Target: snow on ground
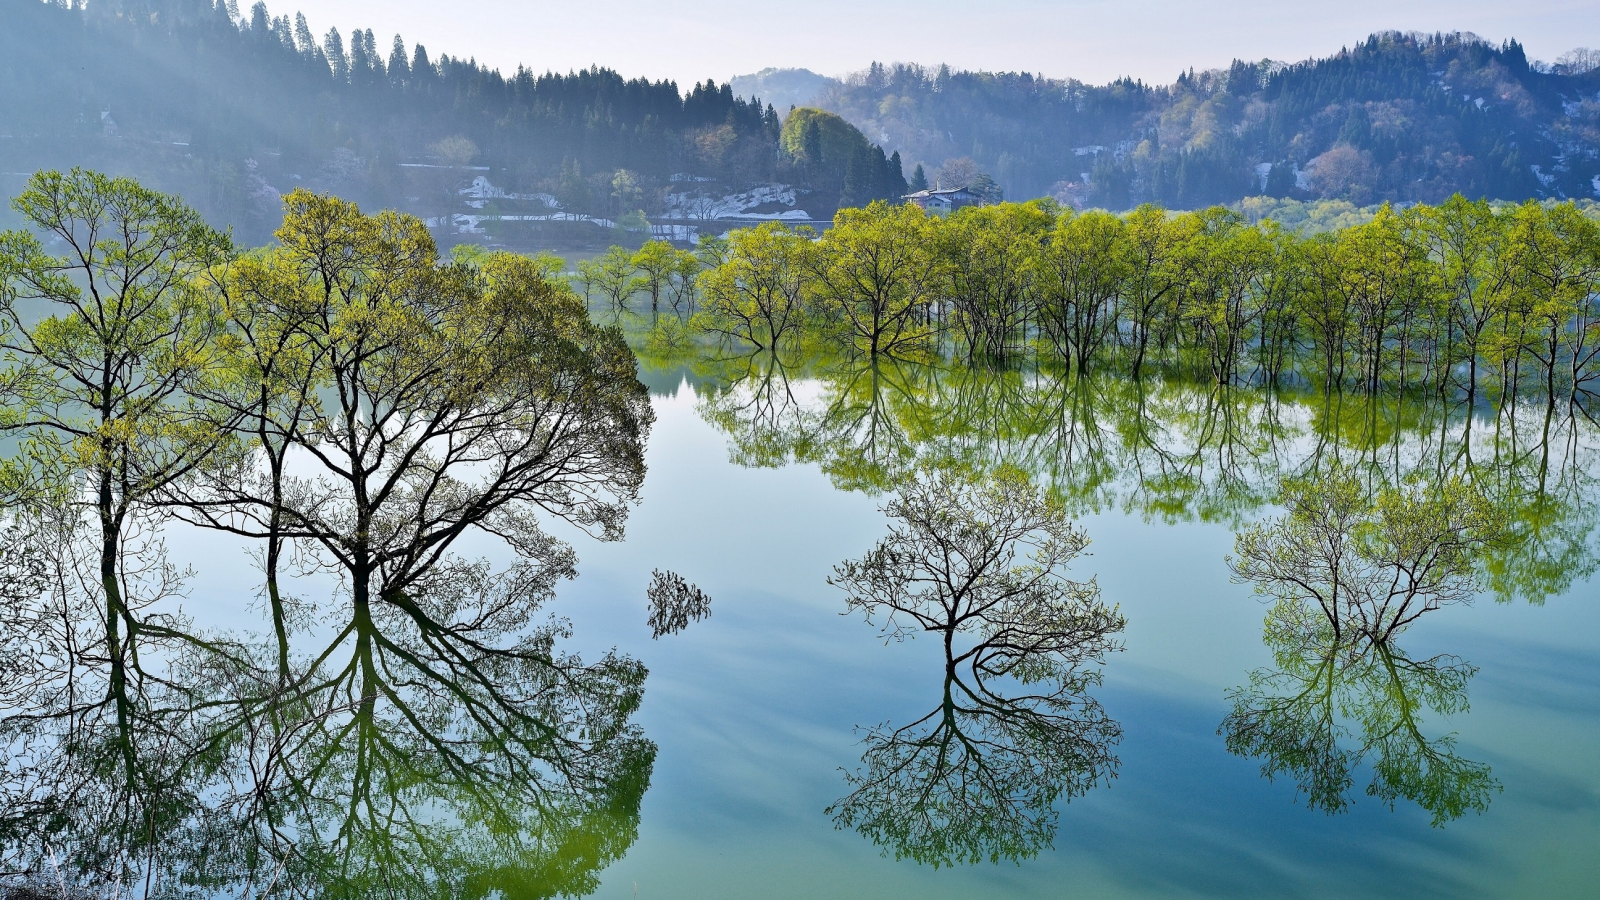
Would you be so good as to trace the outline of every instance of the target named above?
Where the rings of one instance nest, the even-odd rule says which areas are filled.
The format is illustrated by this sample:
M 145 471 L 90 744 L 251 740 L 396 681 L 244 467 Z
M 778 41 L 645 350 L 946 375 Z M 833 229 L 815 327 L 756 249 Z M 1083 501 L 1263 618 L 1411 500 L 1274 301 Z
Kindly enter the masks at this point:
M 560 209 L 560 205 L 554 196 L 547 193 L 514 193 L 508 192 L 491 183 L 486 176 L 476 176 L 469 185 L 457 191 L 460 195 L 467 198 L 468 205 L 474 208 L 482 208 L 486 201 L 496 199 L 536 201 L 552 209 Z
M 496 215 L 456 214 L 446 217 L 434 217 L 425 219 L 425 224 L 433 228 L 451 227 L 459 234 L 483 234 L 482 223 L 491 221 L 550 222 L 587 222 L 601 228 L 608 229 L 615 227 L 615 222 L 609 219 L 571 213 L 558 212 L 544 215 Z
M 456 214 L 446 217 L 433 217 L 425 219 L 424 223 L 431 228 L 448 228 L 458 234 L 469 235 L 482 235 L 487 233 L 482 224 L 488 222 L 560 222 L 589 223 L 602 230 L 612 230 L 616 223 L 610 219 L 578 214 L 557 212 L 543 215 L 494 215 Z M 699 228 L 693 225 L 667 224 L 652 224 L 650 228 L 652 238 L 685 243 L 697 243 Z
M 796 193 L 793 187 L 781 184 L 765 184 L 743 192 L 715 197 L 703 192 L 667 194 L 663 218 L 702 221 L 725 220 L 772 221 L 808 221 L 811 217 L 805 210 L 796 208 Z M 764 206 L 782 206 L 790 208 L 782 210 L 755 211 Z
M 1266 162 L 1256 164 L 1255 170 L 1259 183 L 1259 189 L 1265 192 L 1272 168 L 1272 163 Z
M 669 193 L 666 197 L 666 210 L 662 218 L 678 221 L 651 225 L 651 237 L 685 243 L 697 243 L 701 226 L 681 222 L 709 222 L 717 220 L 754 221 L 810 221 L 809 212 L 796 207 L 796 192 L 793 187 L 781 184 L 765 184 L 740 193 L 712 196 L 701 190 Z M 608 231 L 617 225 L 612 219 L 561 211 L 561 204 L 548 193 L 513 193 L 496 186 L 485 176 L 479 175 L 457 192 L 471 209 L 480 210 L 493 200 L 537 201 L 552 212 L 541 214 L 504 214 L 470 213 L 428 218 L 424 222 L 431 228 L 447 229 L 462 235 L 483 235 L 485 222 L 583 222 Z M 706 179 L 689 176 L 673 176 L 673 182 L 703 183 Z

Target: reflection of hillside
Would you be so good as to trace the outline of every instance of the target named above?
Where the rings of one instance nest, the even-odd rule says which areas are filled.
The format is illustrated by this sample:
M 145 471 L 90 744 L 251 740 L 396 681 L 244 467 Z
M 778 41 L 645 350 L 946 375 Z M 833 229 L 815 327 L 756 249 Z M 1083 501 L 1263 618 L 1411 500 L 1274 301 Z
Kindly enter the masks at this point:
M 1596 475 L 1600 470 L 1600 428 L 1579 406 L 1510 406 L 1487 418 L 1416 397 L 1374 400 L 1352 395 L 1283 392 L 1155 379 L 1084 378 L 1038 369 L 981 369 L 952 364 L 814 362 L 788 369 L 758 356 L 702 394 L 701 414 L 729 436 L 732 456 L 739 464 L 769 466 L 815 461 L 843 489 L 883 490 L 915 460 L 957 461 L 981 471 L 1012 464 L 1034 474 L 1078 512 L 1117 509 L 1149 519 L 1241 524 L 1274 500 L 1281 478 L 1314 476 L 1337 464 L 1354 469 L 1372 485 L 1463 477 L 1480 485 L 1509 512 L 1516 537 L 1488 561 L 1498 593 L 1539 598 L 1552 595 L 1595 569 Z M 774 402 L 774 377 L 782 381 L 782 403 Z

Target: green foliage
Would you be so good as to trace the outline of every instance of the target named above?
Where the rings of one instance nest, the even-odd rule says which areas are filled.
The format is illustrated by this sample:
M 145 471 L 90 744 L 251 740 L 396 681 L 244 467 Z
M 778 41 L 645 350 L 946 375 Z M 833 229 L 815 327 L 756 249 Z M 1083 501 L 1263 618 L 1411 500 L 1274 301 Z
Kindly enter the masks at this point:
M 860 131 L 836 114 L 810 107 L 801 107 L 790 111 L 785 118 L 780 136 L 781 149 L 802 163 L 820 170 L 833 161 L 838 168 L 870 145 Z
M 680 318 L 671 316 L 659 318 L 654 324 L 645 339 L 645 351 L 655 357 L 665 357 L 686 352 L 694 348 L 694 335 Z
M 1484 585 L 1480 553 L 1503 542 L 1508 523 L 1504 515 L 1477 489 L 1459 478 L 1379 489 L 1374 496 L 1350 472 L 1335 468 L 1312 479 L 1289 481 L 1284 486 L 1285 516 L 1251 525 L 1239 533 L 1230 565 L 1237 580 L 1252 583 L 1258 592 L 1276 602 L 1272 616 L 1282 621 L 1304 623 L 1316 633 L 1326 629 L 1334 642 L 1343 642 L 1358 634 L 1376 642 L 1388 642 L 1424 614 L 1448 604 L 1469 601 Z
M 804 183 L 822 194 L 826 204 L 836 194 L 839 206 L 864 206 L 876 200 L 897 200 L 908 191 L 899 153 L 887 157 L 882 148 L 870 143 L 861 131 L 835 114 L 811 107 L 794 108 L 785 119 L 779 140 L 781 151 L 795 163 Z
M 934 332 L 931 320 L 932 305 L 944 265 L 937 252 L 936 223 L 915 206 L 877 203 L 860 210 L 841 210 L 819 242 L 814 269 L 814 289 L 822 317 L 835 321 L 868 356 L 915 352 L 927 346 Z
M 481 245 L 470 243 L 460 243 L 451 248 L 450 258 L 452 262 L 472 267 L 481 271 L 494 255 L 492 251 Z M 559 280 L 567 270 L 567 262 L 564 258 L 548 252 L 541 252 L 529 257 L 545 279 L 553 281 Z
M 1467 601 L 1485 585 L 1483 558 L 1507 544 L 1509 516 L 1477 487 L 1458 477 L 1368 488 L 1350 469 L 1338 465 L 1314 478 L 1288 480 L 1283 487 L 1286 515 L 1248 526 L 1236 535 L 1233 574 L 1273 601 L 1265 626 L 1265 642 L 1273 652 L 1277 668 L 1252 671 L 1247 685 L 1228 692 L 1234 707 L 1219 729 L 1234 754 L 1261 757 L 1265 777 L 1292 776 L 1312 807 L 1334 814 L 1350 808 L 1349 792 L 1357 766 L 1365 762 L 1373 773 L 1365 792 L 1392 808 L 1399 799 L 1411 799 L 1431 814 L 1435 828 L 1470 811 L 1483 812 L 1499 786 L 1486 765 L 1458 757 L 1453 735 L 1428 738 L 1422 728 L 1422 710 L 1448 716 L 1467 711 L 1466 685 L 1476 670 L 1453 656 L 1414 660 L 1396 646 L 1397 637 L 1416 619 L 1447 604 Z
M 1290 230 L 1309 235 L 1337 231 L 1363 224 L 1371 219 L 1380 207 L 1376 206 L 1358 207 L 1346 200 L 1302 200 L 1264 196 L 1245 197 L 1228 208 L 1240 212 L 1248 222 L 1255 223 L 1271 220 Z
M 1600 224 L 1572 204 L 1493 205 L 1456 197 L 1439 206 L 1381 207 L 1359 223 L 1330 232 L 1291 227 L 1217 207 L 1176 215 L 1148 205 L 1120 217 L 1098 211 L 1080 213 L 1050 201 L 969 207 L 943 218 L 881 203 L 841 211 L 801 268 L 785 263 L 780 243 L 744 240 L 734 271 L 722 274 L 723 250 L 713 251 L 706 284 L 737 285 L 753 270 L 784 270 L 799 280 L 785 290 L 810 308 L 805 324 L 812 338 L 848 342 L 869 355 L 921 353 L 935 349 L 1001 362 L 1027 358 L 1140 375 L 1152 366 L 1223 383 L 1311 384 L 1356 388 L 1370 395 L 1424 391 L 1476 401 L 1482 391 L 1512 402 L 1525 390 L 1574 401 L 1590 396 L 1600 361 Z M 770 340 L 713 317 L 701 321 L 707 329 L 765 347 Z
M 1451 656 L 1415 660 L 1383 642 L 1355 645 L 1307 642 L 1269 628 L 1267 639 L 1278 668 L 1252 671 L 1248 684 L 1228 692 L 1232 709 L 1218 730 L 1231 753 L 1262 758 L 1261 771 L 1267 779 L 1292 778 L 1309 807 L 1333 814 L 1349 810 L 1355 775 L 1364 763 L 1372 773 L 1364 792 L 1392 809 L 1400 799 L 1412 800 L 1430 815 L 1433 827 L 1440 827 L 1470 811 L 1482 814 L 1501 787 L 1487 765 L 1458 756 L 1453 735 L 1430 737 L 1423 732 L 1425 711 L 1447 717 L 1467 711 L 1466 685 L 1477 669 Z
M 584 287 L 586 296 L 596 292 L 610 304 L 619 315 L 629 299 L 643 287 L 641 280 L 635 276 L 636 267 L 632 255 L 623 247 L 613 246 L 598 258 L 580 262 L 578 266 L 578 280 Z
M 1112 304 L 1134 273 L 1133 243 L 1124 234 L 1127 226 L 1119 219 L 1104 212 L 1093 211 L 1079 215 L 1064 213 L 1057 220 L 1038 257 L 1037 297 L 1040 327 L 1063 360 L 1075 364 L 1080 373 L 1088 371 L 1095 356 L 1116 324 L 1111 314 Z M 1017 317 L 1026 322 L 1025 312 Z
M 238 255 L 193 209 L 127 180 L 89 172 L 40 173 L 16 204 L 68 253 L 56 258 L 30 233 L 0 235 L 0 324 L 9 367 L 2 382 L 6 430 L 21 451 L 7 463 L 7 489 L 24 502 L 6 513 L 27 559 L 0 558 L 0 743 L 29 752 L 0 756 L 0 863 L 7 871 L 39 872 L 65 851 L 66 862 L 89 884 L 134 880 L 179 886 L 167 894 L 257 891 L 265 883 L 294 896 L 487 896 L 500 891 L 583 893 L 594 889 L 595 871 L 627 850 L 655 751 L 633 722 L 646 672 L 636 661 L 611 653 L 591 662 L 556 649 L 568 630 L 537 612 L 576 569 L 570 546 L 547 535 L 540 518 L 552 515 L 601 539 L 618 539 L 644 478 L 643 447 L 653 418 L 632 354 L 618 332 L 593 323 L 582 300 L 552 275 L 559 263 L 468 249 L 446 264 L 423 223 L 402 213 L 363 214 L 355 204 L 301 189 L 287 197 L 274 247 Z M 210 634 L 193 627 L 176 607 L 185 574 L 165 561 L 160 528 L 171 517 L 261 542 L 272 640 Z M 277 585 L 286 558 L 337 576 L 339 588 L 318 600 L 286 597 Z M 512 562 L 498 569 L 457 549 L 464 535 L 500 540 Z M 50 574 L 34 591 L 14 572 Z M 288 637 L 318 623 L 294 653 Z
M 1458 482 L 1476 486 L 1505 527 L 1505 540 L 1480 546 L 1474 575 L 1500 600 L 1539 602 L 1569 590 L 1600 567 L 1599 434 L 1582 408 L 1503 407 L 1491 418 L 1460 401 L 1253 389 L 1153 376 L 1137 380 L 1023 365 L 989 366 L 794 352 L 704 362 L 695 369 L 702 416 L 729 437 L 731 459 L 745 466 L 814 465 L 842 490 L 892 492 L 921 464 L 959 465 L 980 473 L 1007 467 L 1021 468 L 1049 487 L 1078 516 L 1114 510 L 1152 521 L 1221 523 L 1238 529 L 1280 499 L 1283 482 L 1317 483 L 1341 465 L 1371 487 L 1426 494 L 1430 486 Z
M 175 489 L 210 461 L 234 457 L 233 411 L 208 401 L 208 389 L 226 378 L 216 346 L 226 327 L 207 291 L 233 253 L 229 241 L 179 200 L 125 179 L 77 170 L 36 174 L 13 205 L 36 231 L 0 233 L 0 342 L 7 366 L 0 380 L 0 425 L 15 451 L 7 466 L 8 498 L 24 502 L 7 512 L 8 532 L 26 558 L 7 562 L 39 577 L 31 592 L 10 584 L 0 595 L 0 741 L 12 749 L 43 741 L 52 752 L 0 755 L 0 856 L 32 856 L 52 841 L 73 841 L 81 852 L 77 864 L 103 877 L 123 863 L 123 854 L 154 851 L 156 836 L 205 817 L 205 785 L 218 776 L 231 735 L 215 733 L 177 712 L 212 700 L 206 680 L 244 655 L 231 640 L 193 633 L 165 607 L 181 590 L 181 573 L 168 562 L 156 528 Z M 78 816 L 101 827 L 80 839 L 69 827 Z
M 652 240 L 647 242 L 632 256 L 631 263 L 640 274 L 639 282 L 641 289 L 650 295 L 652 312 L 657 311 L 662 297 L 680 265 L 678 253 L 667 241 Z
M 700 277 L 700 290 L 704 297 L 704 307 L 693 323 L 704 331 L 742 340 L 758 348 L 776 348 L 787 334 L 798 330 L 804 323 L 809 299 L 805 293 L 815 253 L 810 230 L 790 231 L 773 222 L 732 233 L 720 263 Z

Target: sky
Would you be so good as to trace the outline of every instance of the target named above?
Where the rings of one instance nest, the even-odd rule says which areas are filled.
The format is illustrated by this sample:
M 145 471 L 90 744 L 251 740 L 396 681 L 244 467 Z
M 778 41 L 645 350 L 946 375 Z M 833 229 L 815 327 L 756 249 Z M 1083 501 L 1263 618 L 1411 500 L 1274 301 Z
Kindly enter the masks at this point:
M 803 67 L 830 76 L 864 69 L 871 61 L 949 63 L 955 68 L 1025 71 L 1101 84 L 1125 75 L 1164 85 L 1183 70 L 1225 67 L 1233 58 L 1293 61 L 1332 53 L 1378 30 L 1470 31 L 1497 42 L 1513 36 L 1524 44 L 1531 58 L 1549 61 L 1577 46 L 1600 47 L 1600 0 L 1231 0 L 697 0 L 670 2 L 636 0 L 267 0 L 272 15 L 304 11 L 316 33 L 370 26 L 386 48 L 395 32 L 438 53 L 471 57 L 508 71 L 522 63 L 538 71 L 564 71 L 600 63 L 630 77 L 671 78 L 683 85 L 711 78 L 721 81 L 768 67 Z

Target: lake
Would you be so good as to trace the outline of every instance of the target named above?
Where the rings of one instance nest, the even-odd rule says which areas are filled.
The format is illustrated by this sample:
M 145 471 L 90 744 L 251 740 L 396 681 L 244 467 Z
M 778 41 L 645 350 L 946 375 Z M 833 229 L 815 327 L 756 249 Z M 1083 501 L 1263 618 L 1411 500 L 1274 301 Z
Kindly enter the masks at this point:
M 1581 411 L 1536 402 L 1470 414 L 1418 397 L 1401 402 L 1160 380 L 1090 379 L 1031 369 L 980 370 L 956 365 L 703 356 L 642 363 L 655 415 L 642 497 L 620 542 L 598 542 L 563 524 L 549 527 L 577 548 L 579 577 L 560 585 L 549 610 L 572 625 L 560 647 L 593 660 L 613 649 L 649 667 L 637 722 L 657 750 L 635 821 L 630 810 L 564 852 L 572 870 L 560 878 L 484 876 L 506 896 L 551 896 L 552 885 L 602 898 L 1163 897 L 1587 897 L 1600 882 L 1600 605 L 1596 604 L 1598 427 Z M 893 764 L 882 739 L 945 704 L 946 661 L 937 637 L 887 638 L 827 582 L 836 565 L 867 553 L 892 525 L 882 509 L 920 463 L 959 465 L 975 475 L 1017 469 L 1061 501 L 1092 542 L 1066 576 L 1096 584 L 1127 621 L 1118 649 L 1093 666 L 1074 709 L 1101 717 L 1097 740 L 1067 746 L 1072 723 L 1047 724 L 1000 703 L 989 719 L 954 730 L 959 764 L 941 771 L 907 767 L 889 792 L 858 797 L 853 822 L 838 815 L 868 757 Z M 1468 477 L 1511 522 L 1511 538 L 1479 561 L 1485 593 L 1424 615 L 1379 656 L 1324 658 L 1287 651 L 1263 631 L 1268 605 L 1228 567 L 1240 529 L 1279 514 L 1280 477 L 1323 477 L 1337 466 L 1374 490 L 1395 485 L 1430 491 L 1446 476 Z M 173 555 L 196 568 L 184 606 L 203 625 L 260 629 L 256 570 L 233 538 L 174 527 Z M 646 620 L 645 589 L 656 569 L 675 571 L 713 597 L 711 617 L 654 640 Z M 298 579 L 302 595 L 334 590 L 325 574 Z M 476 538 L 463 551 L 505 560 L 496 543 Z
M 1595 426 L 1536 404 L 1506 416 L 1445 414 L 1418 400 L 1410 406 L 1149 381 L 1078 384 L 1049 374 L 911 366 L 796 366 L 740 361 L 645 367 L 656 413 L 644 498 L 622 544 L 579 544 L 582 574 L 558 602 L 586 649 L 621 648 L 651 669 L 639 720 L 660 749 L 632 849 L 603 871 L 597 897 L 699 898 L 770 897 L 1584 897 L 1600 879 L 1600 614 L 1595 587 Z M 866 727 L 914 720 L 939 704 L 944 666 L 936 638 L 886 641 L 825 582 L 836 564 L 866 552 L 886 532 L 885 492 L 913 458 L 957 457 L 980 467 L 1013 462 L 1060 489 L 1094 543 L 1068 574 L 1094 578 L 1126 617 L 1125 650 L 1110 655 L 1093 695 L 1122 727 L 1114 776 L 1061 803 L 1052 839 L 1031 858 L 938 866 L 900 859 L 825 812 L 849 790 L 844 774 L 860 769 Z M 1314 810 L 1292 774 L 1263 778 L 1263 759 L 1230 753 L 1220 732 L 1234 690 L 1275 661 L 1262 639 L 1265 606 L 1248 585 L 1234 583 L 1226 561 L 1239 525 L 1274 513 L 1275 477 L 1333 457 L 1386 477 L 1468 467 L 1514 507 L 1527 544 L 1497 565 L 1507 599 L 1485 596 L 1427 614 L 1398 641 L 1413 660 L 1449 656 L 1475 668 L 1459 709 L 1415 711 L 1416 727 L 1429 742 L 1454 734 L 1454 757 L 1489 769 L 1486 808 L 1438 823 L 1415 799 L 1368 796 L 1374 753 L 1351 771 L 1346 812 Z M 678 571 L 714 597 L 711 618 L 652 642 L 642 611 L 642 592 L 654 567 Z M 1359 721 L 1362 708 L 1342 708 L 1334 716 Z

